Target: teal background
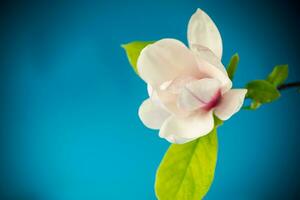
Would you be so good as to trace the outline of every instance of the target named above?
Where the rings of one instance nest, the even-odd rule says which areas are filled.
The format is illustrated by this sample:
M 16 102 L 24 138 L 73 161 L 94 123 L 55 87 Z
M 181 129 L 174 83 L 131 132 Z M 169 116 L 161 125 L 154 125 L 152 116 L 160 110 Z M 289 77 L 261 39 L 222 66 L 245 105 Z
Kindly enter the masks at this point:
M 0 72 L 1 88 L 0 181 L 0 199 L 74 200 L 97 199 L 117 200 L 122 199 L 139 200 L 143 199 L 150 200 L 155 199 L 153 187 L 156 169 L 169 144 L 157 136 L 157 132 L 149 130 L 142 125 L 137 116 L 137 111 L 140 104 L 147 96 L 145 84 L 132 70 L 120 45 L 135 40 L 157 40 L 161 38 L 172 37 L 186 42 L 186 29 L 188 20 L 198 7 L 204 9 L 215 21 L 222 35 L 224 46 L 223 63 L 227 63 L 231 55 L 238 51 L 241 61 L 234 82 L 235 87 L 243 87 L 249 80 L 265 78 L 274 65 L 288 63 L 290 67 L 289 81 L 299 80 L 299 49 L 300 43 L 299 18 L 296 5 L 288 1 L 211 1 L 182 0 L 150 1 L 135 0 L 127 1 L 100 1 L 2 1 L 0 7 Z M 298 191 L 300 184 L 299 108 L 300 96 L 295 90 L 288 90 L 283 92 L 281 99 L 254 112 L 248 111 L 241 111 L 219 128 L 219 157 L 214 182 L 206 198 L 210 200 L 227 199 L 237 200 L 300 199 Z

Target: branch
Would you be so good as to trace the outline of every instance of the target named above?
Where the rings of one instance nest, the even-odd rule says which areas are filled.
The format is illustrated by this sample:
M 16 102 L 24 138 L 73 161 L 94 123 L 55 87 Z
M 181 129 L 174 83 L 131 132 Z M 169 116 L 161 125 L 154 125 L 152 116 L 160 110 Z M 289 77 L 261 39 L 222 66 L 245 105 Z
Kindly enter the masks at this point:
M 295 87 L 299 87 L 300 89 L 300 82 L 293 82 L 291 83 L 283 84 L 279 86 L 278 85 L 278 90 L 282 90 L 291 88 Z

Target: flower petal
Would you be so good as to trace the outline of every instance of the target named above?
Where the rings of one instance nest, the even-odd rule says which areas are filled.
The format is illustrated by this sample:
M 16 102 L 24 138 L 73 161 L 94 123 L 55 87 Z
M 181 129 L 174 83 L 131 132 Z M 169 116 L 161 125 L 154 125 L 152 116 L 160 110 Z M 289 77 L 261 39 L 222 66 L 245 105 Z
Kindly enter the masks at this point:
M 179 94 L 178 102 L 178 106 L 183 109 L 188 111 L 192 111 L 201 107 L 203 107 L 207 105 L 213 98 L 218 92 L 220 89 L 220 82 L 216 79 L 209 78 L 205 78 L 186 84 L 185 86 L 182 90 L 180 96 Z
M 227 74 L 228 73 L 225 73 L 217 67 L 213 66 L 212 64 L 208 62 L 199 55 L 200 54 L 196 52 L 194 53 L 198 66 L 199 73 L 203 75 L 204 77 L 213 78 L 219 80 L 221 83 L 221 89 L 222 93 L 224 93 L 231 89 L 232 85 L 232 83 Z
M 163 39 L 145 47 L 142 51 L 138 59 L 137 64 L 138 72 L 142 79 L 144 80 L 154 88 L 158 87 L 164 82 L 172 80 L 178 76 L 186 74 L 188 75 L 197 73 L 197 64 L 192 52 L 181 42 L 177 40 L 173 39 Z
M 147 91 L 150 99 L 156 104 L 162 106 L 162 104 L 158 96 L 158 95 L 157 91 L 153 89 L 150 85 L 151 84 L 147 84 Z
M 160 130 L 159 135 L 160 137 L 165 138 L 172 143 L 184 143 L 192 140 L 198 138 L 207 134 L 212 130 L 214 126 L 214 122 L 213 115 L 211 111 L 207 112 L 202 111 L 204 112 L 199 111 L 199 112 L 193 114 L 187 117 L 180 117 L 173 115 L 166 120 L 163 124 Z
M 179 107 L 178 108 L 177 102 L 178 94 L 175 94 L 167 90 L 158 90 L 157 92 L 159 99 L 162 104 L 162 108 L 163 107 L 168 111 L 173 114 L 179 116 L 186 116 L 190 114 L 190 113 L 184 110 Z
M 169 113 L 160 106 L 156 104 L 150 99 L 146 99 L 141 105 L 138 112 L 140 118 L 144 125 L 152 129 L 159 129 L 163 123 L 170 115 Z
M 198 10 L 191 16 L 188 26 L 188 37 L 189 45 L 191 49 L 194 49 L 194 45 L 199 45 L 204 46 L 210 49 L 214 54 L 220 58 L 222 57 L 222 40 L 219 32 L 218 29 L 215 24 L 212 20 L 205 12 L 200 9 L 196 9 Z
M 180 108 L 177 103 L 178 96 L 187 83 L 197 80 L 196 78 L 189 76 L 180 76 L 170 81 L 166 82 L 161 85 L 156 91 L 159 99 L 163 107 L 171 113 L 175 115 L 186 116 L 190 114 L 189 112 Z
M 147 91 L 150 98 L 153 94 L 153 89 L 150 84 L 147 84 Z
M 245 89 L 232 89 L 224 94 L 219 104 L 215 109 L 215 115 L 221 119 L 221 120 L 225 120 L 229 119 L 232 115 L 239 111 L 243 104 L 245 96 L 247 92 L 247 90 Z
M 191 141 L 196 139 L 198 138 L 183 138 L 179 136 L 173 135 L 168 135 L 163 139 L 165 139 L 169 142 L 175 144 L 183 144 Z
M 211 50 L 204 46 L 200 45 L 194 45 L 193 51 L 197 54 L 198 58 L 200 58 L 211 64 L 213 66 L 217 68 L 221 71 L 228 77 L 226 69 L 222 63 L 220 58 L 215 55 Z

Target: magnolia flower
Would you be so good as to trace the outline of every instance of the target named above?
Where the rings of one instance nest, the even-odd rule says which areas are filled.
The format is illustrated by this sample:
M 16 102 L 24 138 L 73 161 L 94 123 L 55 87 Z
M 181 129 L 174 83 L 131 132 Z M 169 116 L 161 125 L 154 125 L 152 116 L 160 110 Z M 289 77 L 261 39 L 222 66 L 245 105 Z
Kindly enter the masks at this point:
M 167 140 L 172 143 L 177 143 L 182 144 L 196 139 L 209 133 L 214 127 L 214 115 L 223 120 L 227 120 L 242 107 L 247 89 L 231 89 L 232 83 L 227 74 L 226 70 L 221 62 L 222 52 L 222 40 L 219 32 L 216 26 L 210 17 L 203 10 L 198 9 L 191 18 L 188 25 L 188 36 L 189 49 L 181 42 L 175 39 L 162 39 L 152 44 L 145 47 L 141 52 L 137 62 L 138 73 L 141 77 L 148 85 L 149 98 L 144 101 L 139 109 L 139 116 L 144 125 L 152 129 L 160 129 L 159 136 Z

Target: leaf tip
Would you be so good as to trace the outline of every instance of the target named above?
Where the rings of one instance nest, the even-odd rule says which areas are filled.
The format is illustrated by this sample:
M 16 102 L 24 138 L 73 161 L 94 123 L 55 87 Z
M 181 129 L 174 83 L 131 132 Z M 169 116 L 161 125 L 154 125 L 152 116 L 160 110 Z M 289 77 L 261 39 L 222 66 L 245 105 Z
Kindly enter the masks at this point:
M 126 48 L 128 44 L 121 44 L 120 47 L 124 49 L 126 49 Z
M 233 56 L 239 59 L 239 54 L 236 52 Z

